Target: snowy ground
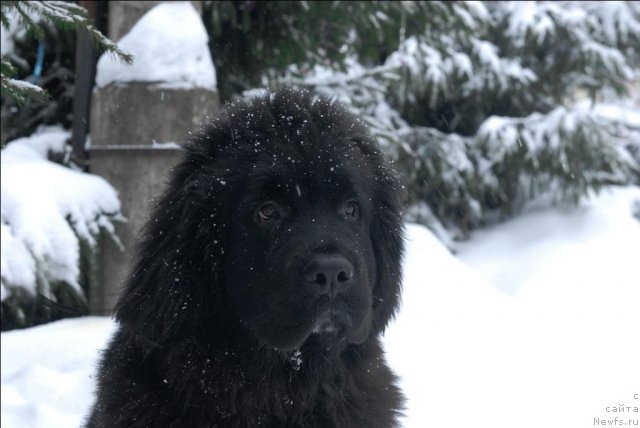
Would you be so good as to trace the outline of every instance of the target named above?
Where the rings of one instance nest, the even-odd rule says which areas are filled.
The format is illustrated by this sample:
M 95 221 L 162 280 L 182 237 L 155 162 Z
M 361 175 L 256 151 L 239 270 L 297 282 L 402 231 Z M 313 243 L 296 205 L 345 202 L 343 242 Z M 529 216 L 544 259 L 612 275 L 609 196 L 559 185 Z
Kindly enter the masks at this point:
M 594 418 L 613 420 L 616 415 L 633 419 L 639 425 L 640 413 L 606 413 L 607 406 L 640 406 L 634 395 L 640 393 L 640 313 L 638 309 L 640 300 L 640 221 L 631 216 L 632 204 L 640 198 L 640 188 L 629 188 L 600 195 L 576 209 L 542 209 L 532 205 L 525 214 L 508 222 L 475 234 L 472 240 L 461 248 L 457 259 L 448 255 L 426 230 L 413 226 L 406 270 L 405 304 L 399 319 L 387 334 L 386 345 L 392 365 L 404 378 L 404 387 L 410 398 L 407 427 L 560 427 L 565 428 L 594 426 Z
M 637 268 L 640 251 L 640 222 L 631 216 L 633 202 L 640 200 L 640 188 L 616 189 L 591 199 L 576 209 L 531 207 L 521 217 L 475 234 L 472 240 L 461 247 L 457 257 L 452 256 L 424 227 L 410 226 L 403 309 L 385 337 L 389 360 L 400 376 L 409 400 L 405 427 L 594 427 L 594 419 L 609 420 L 622 416 L 627 425 L 638 425 L 639 412 L 612 413 L 611 406 L 640 406 L 640 372 L 640 343 L 636 335 L 640 326 L 640 276 Z M 49 428 L 77 426 L 91 401 L 93 364 L 114 326 L 107 318 L 90 318 L 59 322 L 27 330 L 2 334 L 2 428 Z

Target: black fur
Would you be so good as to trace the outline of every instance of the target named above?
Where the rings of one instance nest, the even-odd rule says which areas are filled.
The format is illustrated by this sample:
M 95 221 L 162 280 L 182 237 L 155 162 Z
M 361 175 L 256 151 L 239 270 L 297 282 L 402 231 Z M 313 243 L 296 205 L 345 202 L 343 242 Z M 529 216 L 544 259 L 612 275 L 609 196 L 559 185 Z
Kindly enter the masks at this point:
M 396 177 L 359 121 L 335 102 L 303 92 L 285 90 L 230 105 L 197 139 L 187 144 L 184 157 L 172 173 L 167 191 L 158 203 L 143 233 L 135 265 L 114 314 L 120 326 L 104 354 L 99 368 L 97 400 L 87 421 L 87 427 L 395 427 L 404 401 L 381 348 L 380 336 L 397 307 L 400 293 L 403 228 L 400 212 L 403 193 Z

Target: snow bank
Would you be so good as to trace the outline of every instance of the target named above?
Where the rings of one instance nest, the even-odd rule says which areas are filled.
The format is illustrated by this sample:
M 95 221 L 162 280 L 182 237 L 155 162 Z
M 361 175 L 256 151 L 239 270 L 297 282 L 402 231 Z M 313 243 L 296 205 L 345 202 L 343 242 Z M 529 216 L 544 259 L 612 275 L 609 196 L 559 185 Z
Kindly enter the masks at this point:
M 100 317 L 84 317 L 86 318 L 65 320 L 29 329 L 2 333 L 2 355 L 1 362 L 2 384 L 1 394 L 2 398 L 1 425 L 8 428 L 66 428 L 79 426 L 93 400 L 95 362 L 98 357 L 98 349 L 104 347 L 113 330 L 114 326 L 108 318 Z
M 605 412 L 606 407 L 620 404 L 637 405 L 633 400 L 640 384 L 640 347 L 637 340 L 640 312 L 636 309 L 640 298 L 636 256 L 640 253 L 640 222 L 632 216 L 632 207 L 640 198 L 640 187 L 611 190 L 590 198 L 577 208 L 544 208 L 546 203 L 531 204 L 524 215 L 490 229 L 476 232 L 468 243 L 461 246 L 457 259 L 448 257 L 425 230 L 412 227 L 405 269 L 406 279 L 403 308 L 397 321 L 386 334 L 386 348 L 390 360 L 401 377 L 410 402 L 404 427 L 516 427 L 520 428 L 593 426 L 594 418 L 637 417 L 637 413 L 620 415 Z
M 402 386 L 408 398 L 406 417 L 403 426 L 421 428 L 428 426 L 441 428 L 446 426 L 467 427 L 500 426 L 486 423 L 479 419 L 474 420 L 473 414 L 478 415 L 476 407 L 482 409 L 490 397 L 477 395 L 478 390 L 486 387 L 488 381 L 495 382 L 505 378 L 509 371 L 502 372 L 501 368 L 505 362 L 500 354 L 505 348 L 510 321 L 515 315 L 509 306 L 509 299 L 482 279 L 479 275 L 456 259 L 425 227 L 415 225 L 409 227 L 408 253 L 404 267 L 405 282 L 402 307 L 398 317 L 385 334 L 385 346 L 390 363 L 402 380 Z M 493 374 L 496 380 L 488 379 Z
M 146 13 L 117 44 L 122 50 L 135 56 L 133 65 L 128 65 L 107 54 L 102 55 L 97 63 L 96 83 L 99 88 L 115 82 L 145 82 L 160 83 L 167 87 L 176 87 L 187 88 L 198 87 L 214 90 L 216 86 L 216 74 L 208 46 L 208 36 L 200 17 L 190 2 L 163 2 Z
M 636 258 L 640 251 L 640 223 L 630 215 L 631 204 L 640 199 L 640 187 L 614 190 L 588 200 L 581 207 L 568 210 L 532 204 L 523 216 L 474 235 L 473 239 L 462 247 L 457 259 L 425 228 L 413 225 L 409 227 L 402 311 L 384 336 L 389 361 L 400 376 L 408 400 L 404 428 L 491 427 L 495 428 L 562 427 L 593 426 L 594 418 L 625 416 L 637 419 L 637 414 L 614 415 L 606 412 L 606 406 L 637 405 L 633 398 L 640 384 L 640 348 L 636 339 L 640 316 L 635 306 L 640 299 Z M 2 334 L 2 426 L 43 428 L 78 426 L 93 399 L 94 384 L 92 378 L 98 353 L 113 330 L 113 323 L 105 318 L 86 318 L 58 322 L 41 327 Z
M 30 137 L 18 139 L 8 143 L 1 153 L 1 216 L 2 220 L 1 237 L 1 267 L 2 301 L 10 296 L 13 290 L 18 288 L 32 295 L 36 292 L 37 284 L 63 282 L 79 290 L 78 280 L 79 268 L 79 238 L 93 244 L 101 228 L 110 231 L 114 230 L 108 215 L 117 215 L 120 211 L 120 204 L 115 190 L 102 178 L 73 170 L 47 160 L 47 152 L 62 152 L 70 133 L 59 127 L 46 127 Z M 36 278 L 36 272 L 41 272 L 42 278 Z M 45 289 L 39 291 L 47 294 L 49 290 Z

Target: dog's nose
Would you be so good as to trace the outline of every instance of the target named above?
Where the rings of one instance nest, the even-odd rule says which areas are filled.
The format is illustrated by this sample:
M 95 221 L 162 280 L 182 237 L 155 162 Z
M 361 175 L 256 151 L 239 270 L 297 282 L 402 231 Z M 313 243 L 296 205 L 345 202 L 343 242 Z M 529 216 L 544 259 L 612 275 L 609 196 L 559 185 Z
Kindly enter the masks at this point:
M 332 297 L 348 288 L 353 281 L 354 273 L 354 267 L 345 257 L 337 255 L 322 255 L 314 258 L 307 266 L 304 270 L 303 274 L 308 283 L 314 285 L 321 294 L 328 294 Z

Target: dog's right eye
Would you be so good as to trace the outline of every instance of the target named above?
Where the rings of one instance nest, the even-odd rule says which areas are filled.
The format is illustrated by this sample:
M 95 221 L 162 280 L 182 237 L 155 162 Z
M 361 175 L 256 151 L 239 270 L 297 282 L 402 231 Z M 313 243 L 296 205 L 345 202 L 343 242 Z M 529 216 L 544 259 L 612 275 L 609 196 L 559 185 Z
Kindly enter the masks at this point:
M 271 202 L 267 202 L 260 207 L 257 211 L 256 216 L 256 221 L 259 223 L 264 223 L 276 219 L 280 218 L 280 213 L 275 203 Z

